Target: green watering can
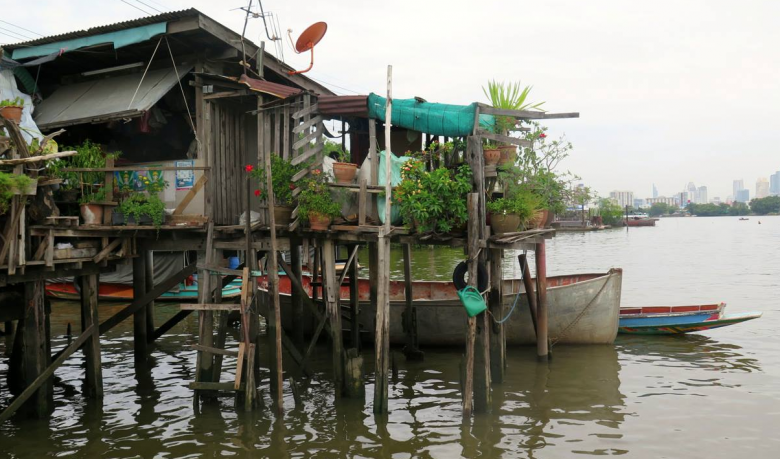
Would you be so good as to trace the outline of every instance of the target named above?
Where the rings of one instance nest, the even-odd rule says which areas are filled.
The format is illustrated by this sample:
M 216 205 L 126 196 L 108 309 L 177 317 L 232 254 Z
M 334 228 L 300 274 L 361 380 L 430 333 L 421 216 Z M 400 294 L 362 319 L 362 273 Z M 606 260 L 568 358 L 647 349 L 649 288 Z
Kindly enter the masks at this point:
M 481 294 L 474 286 L 468 286 L 456 292 L 458 295 L 469 317 L 473 317 L 487 309 L 487 307 Z

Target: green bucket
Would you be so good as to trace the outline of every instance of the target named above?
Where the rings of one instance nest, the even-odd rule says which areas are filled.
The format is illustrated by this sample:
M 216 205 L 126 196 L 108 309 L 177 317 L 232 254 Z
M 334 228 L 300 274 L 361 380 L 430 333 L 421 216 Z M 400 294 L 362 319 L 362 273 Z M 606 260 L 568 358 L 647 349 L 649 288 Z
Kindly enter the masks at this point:
M 474 286 L 468 286 L 458 291 L 456 291 L 469 317 L 473 317 L 486 310 L 487 307 L 481 294 Z

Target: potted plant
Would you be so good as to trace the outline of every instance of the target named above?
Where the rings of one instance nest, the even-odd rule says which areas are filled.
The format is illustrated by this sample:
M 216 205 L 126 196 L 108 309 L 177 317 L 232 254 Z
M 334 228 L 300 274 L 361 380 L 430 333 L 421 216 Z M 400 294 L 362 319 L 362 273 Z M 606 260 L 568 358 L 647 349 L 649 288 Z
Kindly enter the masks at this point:
M 393 193 L 394 203 L 399 206 L 401 216 L 406 226 L 415 227 L 418 232 L 448 233 L 461 228 L 469 218 L 466 203 L 466 196 L 472 189 L 471 178 L 473 173 L 467 164 L 451 169 L 440 167 L 428 172 L 425 166 L 425 159 L 411 159 L 401 167 L 402 180 Z
M 302 164 L 294 165 L 289 161 L 276 154 L 271 154 L 271 175 L 274 194 L 274 219 L 276 224 L 285 225 L 289 225 L 295 205 L 295 200 L 293 193 L 295 186 L 291 179 L 305 166 Z M 258 190 L 255 191 L 256 196 L 267 196 L 266 181 L 266 169 L 262 166 L 255 168 L 251 165 L 246 165 L 245 169 L 250 175 L 250 176 L 258 181 Z
M 354 181 L 358 168 L 356 164 L 349 162 L 351 156 L 349 151 L 344 151 L 340 145 L 334 142 L 326 141 L 324 147 L 326 155 L 333 157 L 337 160 L 333 165 L 333 174 L 337 183 L 350 184 Z
M 18 175 L 4 172 L 0 172 L 0 214 L 5 214 L 8 210 L 13 196 L 21 194 L 29 194 L 29 190 L 34 187 L 37 182 L 26 175 Z M 32 194 L 35 194 L 34 190 Z
M 16 122 L 18 125 L 21 121 L 22 113 L 23 111 L 24 101 L 21 97 L 17 97 L 14 99 L 7 99 L 0 101 L 0 115 L 4 118 Z
M 485 165 L 494 165 L 498 163 L 500 159 L 500 151 L 498 148 L 497 144 L 490 142 L 486 142 L 483 147 L 483 152 Z
M 529 190 L 525 188 L 519 188 L 514 190 L 509 195 L 499 198 L 487 203 L 487 209 L 490 214 L 491 227 L 494 233 L 499 234 L 517 231 L 522 226 L 526 226 L 528 222 L 532 220 L 538 209 L 540 204 L 539 198 Z
M 103 219 L 104 208 L 102 204 L 106 198 L 104 188 L 100 188 L 97 192 L 92 192 L 84 194 L 79 201 L 80 207 L 80 212 L 85 225 L 97 225 L 102 223 Z
M 509 110 L 540 110 L 544 102 L 536 103 L 526 102 L 532 88 L 532 86 L 521 87 L 520 81 L 505 83 L 492 80 L 488 82 L 487 87 L 482 86 L 483 92 L 494 108 Z M 506 116 L 495 116 L 495 132 L 500 135 L 509 136 L 513 128 L 515 128 L 517 121 L 514 117 Z M 507 164 L 514 163 L 516 159 L 517 147 L 512 144 L 502 144 L 498 147 L 500 150 L 500 157 L 499 164 Z
M 298 198 L 298 215 L 304 221 L 308 221 L 311 229 L 324 231 L 327 230 L 333 219 L 341 215 L 341 205 L 333 199 L 327 186 L 328 176 L 319 169 L 315 169 L 310 176 L 303 180 L 301 184 L 302 191 Z
M 112 216 L 112 224 L 117 225 L 152 225 L 159 229 L 163 224 L 165 217 L 165 205 L 156 194 L 149 195 L 139 192 L 132 194 L 118 205 Z

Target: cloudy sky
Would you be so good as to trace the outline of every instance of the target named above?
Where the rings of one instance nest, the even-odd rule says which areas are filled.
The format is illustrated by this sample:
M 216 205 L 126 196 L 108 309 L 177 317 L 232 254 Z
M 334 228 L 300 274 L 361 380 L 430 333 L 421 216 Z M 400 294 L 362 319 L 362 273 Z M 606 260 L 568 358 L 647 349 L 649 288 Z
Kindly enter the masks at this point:
M 637 197 L 649 197 L 654 182 L 663 196 L 677 193 L 689 182 L 708 186 L 710 198 L 731 195 L 732 180 L 742 178 L 753 196 L 756 180 L 780 170 L 779 124 L 780 38 L 780 3 L 764 1 L 661 1 L 649 2 L 605 1 L 462 1 L 264 0 L 263 8 L 275 14 L 284 33 L 291 27 L 294 38 L 310 23 L 326 20 L 330 30 L 317 49 L 316 64 L 310 75 L 342 94 L 384 92 L 386 65 L 393 64 L 395 97 L 421 96 L 430 101 L 459 103 L 485 100 L 480 87 L 489 79 L 516 80 L 533 85 L 532 100 L 545 101 L 548 111 L 580 111 L 581 119 L 549 121 L 550 135 L 565 135 L 575 146 L 573 155 L 562 166 L 578 174 L 603 196 L 616 189 L 633 191 Z M 0 43 L 14 42 L 9 31 L 28 36 L 47 35 L 136 18 L 156 9 L 165 11 L 194 7 L 235 30 L 241 31 L 245 1 L 127 0 L 37 0 L 20 9 L 18 0 L 0 0 Z M 296 67 L 306 67 L 309 57 L 294 55 L 288 41 L 284 42 L 284 60 Z M 265 38 L 261 19 L 252 19 L 247 36 L 257 42 Z M 8 23 L 28 29 L 20 31 Z

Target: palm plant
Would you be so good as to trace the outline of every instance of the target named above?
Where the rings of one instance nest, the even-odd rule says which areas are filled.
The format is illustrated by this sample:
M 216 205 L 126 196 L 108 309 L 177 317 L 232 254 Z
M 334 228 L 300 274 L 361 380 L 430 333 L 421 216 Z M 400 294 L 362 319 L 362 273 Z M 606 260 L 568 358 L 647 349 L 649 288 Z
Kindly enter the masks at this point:
M 506 83 L 493 80 L 489 80 L 486 88 L 482 87 L 483 92 L 490 101 L 492 106 L 497 109 L 520 110 L 535 110 L 544 111 L 541 107 L 545 102 L 532 103 L 526 101 L 533 86 L 521 87 L 520 81 Z M 511 121 L 502 117 L 497 117 L 497 131 L 506 135 Z

